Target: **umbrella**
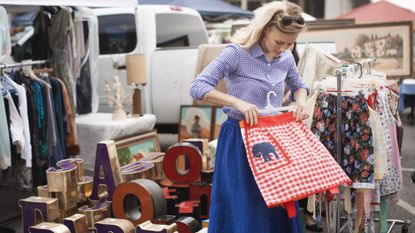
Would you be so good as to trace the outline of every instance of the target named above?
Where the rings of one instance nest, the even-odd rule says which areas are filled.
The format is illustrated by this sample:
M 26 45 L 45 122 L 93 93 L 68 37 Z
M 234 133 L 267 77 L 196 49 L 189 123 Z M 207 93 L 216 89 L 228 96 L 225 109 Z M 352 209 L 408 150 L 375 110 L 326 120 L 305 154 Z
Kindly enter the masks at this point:
M 254 14 L 252 12 L 244 10 L 240 8 L 219 0 L 138 0 L 139 4 L 157 4 L 174 5 L 186 7 L 191 8 L 196 10 L 204 17 L 214 18 L 217 17 L 232 17 L 236 16 L 243 17 L 253 17 Z

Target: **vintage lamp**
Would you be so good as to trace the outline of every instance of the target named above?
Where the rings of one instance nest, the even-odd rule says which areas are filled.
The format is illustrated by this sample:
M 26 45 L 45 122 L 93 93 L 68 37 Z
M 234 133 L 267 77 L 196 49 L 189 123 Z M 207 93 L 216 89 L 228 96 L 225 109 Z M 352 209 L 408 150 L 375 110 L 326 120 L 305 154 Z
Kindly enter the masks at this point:
M 147 82 L 147 74 L 146 69 L 145 54 L 132 54 L 130 55 L 126 55 L 126 61 L 127 81 L 128 85 L 132 85 L 134 87 L 133 100 L 133 116 L 138 116 L 142 115 L 141 92 L 140 85 L 145 85 Z

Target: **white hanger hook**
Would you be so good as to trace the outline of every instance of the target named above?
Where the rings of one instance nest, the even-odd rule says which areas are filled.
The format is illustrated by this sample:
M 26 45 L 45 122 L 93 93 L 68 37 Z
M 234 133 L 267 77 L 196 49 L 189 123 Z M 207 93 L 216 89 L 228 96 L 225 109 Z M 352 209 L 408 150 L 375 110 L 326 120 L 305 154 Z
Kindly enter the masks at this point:
M 277 94 L 274 92 L 276 91 L 269 91 L 267 94 L 267 107 L 265 108 L 273 108 L 273 107 L 270 101 L 271 94 L 273 94 L 276 98 Z

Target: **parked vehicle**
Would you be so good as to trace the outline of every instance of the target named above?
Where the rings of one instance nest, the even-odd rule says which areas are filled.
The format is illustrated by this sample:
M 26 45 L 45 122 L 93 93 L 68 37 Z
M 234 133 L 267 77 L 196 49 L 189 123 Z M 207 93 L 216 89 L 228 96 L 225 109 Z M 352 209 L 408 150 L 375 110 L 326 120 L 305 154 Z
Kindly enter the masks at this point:
M 114 69 L 114 63 L 122 67 L 125 63 L 125 55 L 138 53 L 145 54 L 146 59 L 148 84 L 143 87 L 142 98 L 143 112 L 155 114 L 157 119 L 156 128 L 161 132 L 168 132 L 173 133 L 177 132 L 181 104 L 192 104 L 192 100 L 188 93 L 190 82 L 194 79 L 197 60 L 198 45 L 208 43 L 207 32 L 203 20 L 198 12 L 188 8 L 163 5 L 143 5 L 132 8 L 99 8 L 93 10 L 98 17 L 99 29 L 99 42 L 100 52 L 98 65 L 100 78 L 98 86 L 98 93 L 100 97 L 99 112 L 109 112 L 113 110 L 108 106 L 104 91 L 104 80 L 111 81 L 113 75 L 118 74 L 125 90 L 132 90 L 127 85 L 125 70 Z M 126 106 L 126 111 L 131 111 L 131 104 Z

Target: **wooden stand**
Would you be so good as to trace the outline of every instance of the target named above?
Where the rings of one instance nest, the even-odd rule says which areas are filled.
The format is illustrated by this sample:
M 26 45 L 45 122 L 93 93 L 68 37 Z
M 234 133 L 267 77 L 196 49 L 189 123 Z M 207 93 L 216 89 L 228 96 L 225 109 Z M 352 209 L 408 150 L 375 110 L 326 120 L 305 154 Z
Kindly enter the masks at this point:
M 142 114 L 141 97 L 141 90 L 136 86 L 135 85 L 133 96 L 133 116 L 141 116 Z

